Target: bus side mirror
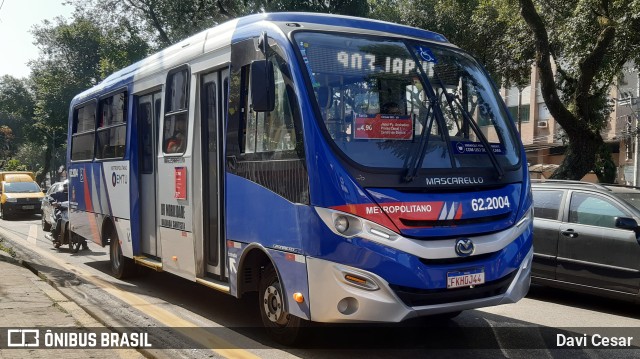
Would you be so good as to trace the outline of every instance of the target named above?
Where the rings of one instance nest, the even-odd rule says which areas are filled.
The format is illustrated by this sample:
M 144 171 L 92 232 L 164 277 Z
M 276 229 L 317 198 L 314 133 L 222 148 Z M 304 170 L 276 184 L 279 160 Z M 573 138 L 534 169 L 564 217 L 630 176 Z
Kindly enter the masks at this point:
M 274 110 L 275 106 L 275 92 L 274 71 L 273 62 L 266 60 L 257 60 L 252 62 L 250 67 L 251 79 L 251 101 L 253 111 L 260 112 L 269 112 Z

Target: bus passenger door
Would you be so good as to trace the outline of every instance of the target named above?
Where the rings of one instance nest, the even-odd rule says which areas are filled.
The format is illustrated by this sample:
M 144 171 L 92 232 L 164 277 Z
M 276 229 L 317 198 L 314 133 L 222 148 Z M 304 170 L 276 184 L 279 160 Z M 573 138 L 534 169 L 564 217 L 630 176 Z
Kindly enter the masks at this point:
M 224 171 L 221 167 L 221 160 L 223 145 L 221 133 L 224 133 L 224 121 L 228 100 L 227 95 L 229 71 L 225 69 L 221 71 L 210 72 L 202 76 L 201 87 L 201 128 L 203 149 L 202 160 L 203 191 L 202 191 L 204 238 L 204 251 L 206 259 L 206 273 L 218 279 L 226 278 L 224 260 L 220 260 L 224 254 L 225 244 L 222 240 L 224 227 L 221 214 L 224 197 L 223 185 Z
M 157 240 L 156 205 L 156 159 L 158 135 L 157 127 L 159 120 L 161 105 L 161 91 L 139 97 L 138 105 L 138 124 L 139 126 L 138 137 L 140 160 L 140 200 L 141 222 L 141 244 L 143 253 L 158 257 L 161 255 Z

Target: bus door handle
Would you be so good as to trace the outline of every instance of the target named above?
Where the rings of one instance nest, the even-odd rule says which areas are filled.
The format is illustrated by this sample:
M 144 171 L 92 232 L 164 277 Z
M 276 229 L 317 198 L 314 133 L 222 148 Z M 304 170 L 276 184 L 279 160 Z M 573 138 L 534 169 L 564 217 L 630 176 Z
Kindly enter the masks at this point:
M 570 238 L 574 238 L 578 237 L 578 233 L 576 232 L 572 229 L 567 229 L 560 232 L 565 236 L 566 236 Z

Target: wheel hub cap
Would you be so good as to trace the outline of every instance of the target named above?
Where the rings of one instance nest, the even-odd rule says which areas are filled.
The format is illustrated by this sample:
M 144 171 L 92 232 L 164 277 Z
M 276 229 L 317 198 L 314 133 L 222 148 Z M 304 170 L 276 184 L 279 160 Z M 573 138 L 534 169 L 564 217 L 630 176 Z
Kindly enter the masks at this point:
M 272 285 L 267 288 L 266 289 L 263 296 L 263 301 L 264 311 L 266 315 L 269 320 L 275 323 L 281 323 L 285 319 L 283 313 L 283 304 L 281 295 L 279 289 Z

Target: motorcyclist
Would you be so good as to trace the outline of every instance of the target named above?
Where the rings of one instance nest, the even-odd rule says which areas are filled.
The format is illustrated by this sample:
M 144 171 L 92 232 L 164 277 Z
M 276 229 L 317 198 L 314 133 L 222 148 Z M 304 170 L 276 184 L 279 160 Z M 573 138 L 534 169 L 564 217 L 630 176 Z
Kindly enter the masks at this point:
M 64 181 L 62 190 L 56 192 L 51 194 L 51 197 L 55 200 L 54 207 L 54 216 L 55 220 L 52 225 L 50 239 L 55 241 L 57 240 L 61 241 L 62 239 L 58 237 L 61 235 L 62 227 L 63 227 L 62 220 L 62 211 L 67 209 L 62 206 L 62 202 L 68 201 L 68 181 Z M 82 249 L 88 249 L 87 241 L 82 241 Z
M 63 184 L 62 190 L 57 190 L 59 191 L 50 194 L 50 195 L 56 202 L 60 203 L 68 200 L 68 181 L 64 181 Z

